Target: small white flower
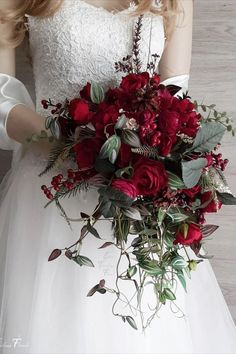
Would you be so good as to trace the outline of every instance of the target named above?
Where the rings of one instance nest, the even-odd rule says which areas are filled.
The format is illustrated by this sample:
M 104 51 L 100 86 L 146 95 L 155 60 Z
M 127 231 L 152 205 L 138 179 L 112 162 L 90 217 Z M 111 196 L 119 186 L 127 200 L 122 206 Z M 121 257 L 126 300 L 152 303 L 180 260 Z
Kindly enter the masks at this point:
M 125 128 L 128 129 L 133 130 L 137 130 L 139 126 L 137 122 L 134 118 L 130 118 L 126 123 Z

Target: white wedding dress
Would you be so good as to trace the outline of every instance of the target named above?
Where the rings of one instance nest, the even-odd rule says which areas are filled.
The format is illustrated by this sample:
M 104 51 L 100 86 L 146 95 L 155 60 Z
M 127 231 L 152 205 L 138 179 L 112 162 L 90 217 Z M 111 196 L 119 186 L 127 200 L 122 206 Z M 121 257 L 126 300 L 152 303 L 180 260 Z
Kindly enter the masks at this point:
M 12 168 L 1 185 L 0 234 L 0 353 L 48 354 L 71 353 L 183 353 L 236 353 L 236 328 L 208 259 L 200 263 L 187 284 L 187 295 L 180 284 L 178 285 L 176 306 L 171 309 L 168 303 L 164 306 L 143 335 L 142 330 L 136 331 L 110 312 L 115 299 L 114 294 L 95 294 L 91 297 L 86 296 L 89 290 L 103 278 L 108 286 L 114 286 L 117 251 L 113 248 L 98 249 L 104 242 L 113 239 L 109 222 L 100 222 L 97 228 L 103 240 L 98 239 L 90 235 L 84 240 L 81 254 L 85 255 L 93 261 L 96 268 L 81 266 L 63 256 L 51 262 L 47 260 L 52 250 L 70 245 L 78 239 L 82 223 L 73 223 L 73 231 L 70 230 L 55 205 L 43 208 L 47 201 L 40 189 L 42 184 L 49 185 L 55 170 L 42 177 L 37 177 L 46 164 L 40 156 L 29 152 L 23 153 L 20 144 L 15 144 Z M 50 98 L 59 101 L 76 96 L 83 85 L 92 80 L 101 83 L 105 88 L 119 82 L 122 73 L 115 73 L 114 63 L 130 53 L 132 45 L 132 31 L 137 18 L 129 17 L 132 7 L 119 13 L 113 13 L 101 8 L 97 8 L 81 0 L 65 0 L 62 6 L 53 17 L 42 19 L 28 16 L 28 22 L 36 92 L 36 110 L 43 115 L 47 115 L 40 105 L 40 100 Z M 144 15 L 140 47 L 144 70 L 151 53 L 162 54 L 165 42 L 162 17 L 148 13 Z M 63 200 L 63 205 L 70 217 L 79 217 L 81 211 L 91 213 L 97 202 L 97 190 L 90 190 L 87 194 L 83 193 L 77 197 Z M 186 84 L 188 77 L 183 75 L 169 80 L 178 84 Z M 146 295 L 146 301 L 152 302 L 153 292 L 151 286 Z M 128 307 L 119 305 L 118 312 L 130 314 Z M 133 285 L 126 285 L 129 297 L 133 295 Z M 190 251 L 191 257 L 196 258 Z M 138 316 L 136 320 L 139 326 Z

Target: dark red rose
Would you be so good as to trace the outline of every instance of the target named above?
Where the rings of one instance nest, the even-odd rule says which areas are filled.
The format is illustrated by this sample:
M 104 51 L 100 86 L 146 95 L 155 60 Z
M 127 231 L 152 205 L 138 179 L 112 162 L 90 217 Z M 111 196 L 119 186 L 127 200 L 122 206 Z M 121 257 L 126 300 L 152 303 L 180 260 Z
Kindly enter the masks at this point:
M 199 120 L 201 119 L 201 115 L 194 112 L 184 116 L 185 120 L 184 121 L 183 116 L 180 118 L 181 122 L 180 133 L 182 133 L 190 137 L 195 137 L 199 129 Z
M 93 167 L 96 159 L 104 142 L 104 140 L 99 138 L 94 137 L 96 138 L 90 138 L 84 139 L 80 142 L 74 147 L 74 150 L 76 154 L 76 158 L 79 169 L 82 169 L 89 168 Z
M 74 133 L 77 126 L 76 122 L 73 120 L 64 118 L 63 116 L 59 116 L 57 120 L 58 123 L 60 128 L 60 132 L 63 137 L 67 137 Z
M 112 182 L 111 186 L 119 190 L 124 194 L 132 198 L 136 198 L 137 194 L 137 190 L 136 187 L 131 180 L 119 179 L 114 179 Z
M 158 129 L 162 132 L 169 135 L 174 135 L 179 131 L 180 123 L 179 119 L 179 115 L 177 112 L 169 110 L 164 110 L 160 112 L 158 119 Z
M 116 123 L 119 116 L 119 110 L 116 106 L 112 105 L 108 105 L 108 104 L 103 102 L 103 103 L 99 105 L 99 108 L 97 113 L 93 115 L 92 122 L 96 130 L 96 136 L 99 137 L 103 137 L 104 139 L 104 129 L 106 125 L 111 124 L 113 123 L 114 125 L 112 125 L 108 126 L 106 131 L 110 134 L 114 134 L 114 127 L 115 123 Z
M 160 82 L 160 75 L 157 75 L 157 74 L 153 76 L 150 81 L 151 85 L 158 86 L 159 86 Z
M 71 117 L 80 125 L 85 125 L 89 123 L 91 119 L 90 111 L 89 110 L 89 106 L 87 102 L 81 99 L 79 99 L 75 98 L 77 99 L 72 99 L 69 103 L 68 110 Z
M 123 168 L 129 166 L 129 164 L 132 160 L 132 156 L 133 154 L 131 150 L 131 146 L 123 143 L 122 141 L 120 148 L 118 156 L 116 163 L 116 164 L 119 168 Z
M 203 211 L 201 212 L 207 212 L 209 213 L 214 212 L 218 212 L 218 211 L 221 207 L 222 206 L 222 202 L 217 199 L 218 198 L 213 198 L 213 192 L 211 191 L 207 191 L 201 195 L 201 203 L 203 204 L 210 200 L 211 200 L 209 204 L 204 208 L 200 209 Z
M 138 112 L 135 116 L 135 118 L 138 124 L 147 126 L 148 125 L 152 125 L 156 117 L 156 113 L 152 112 L 149 110 L 143 110 L 145 111 Z
M 174 144 L 175 144 L 177 139 L 176 136 L 171 136 L 164 134 L 162 134 L 160 138 L 161 141 L 159 147 L 159 152 L 161 156 L 168 156 L 170 153 Z
M 147 72 L 142 72 L 144 73 L 136 74 L 130 74 L 122 78 L 122 80 L 120 86 L 123 90 L 129 92 L 133 92 L 138 90 L 146 86 L 149 80 L 149 73 Z
M 178 103 L 178 111 L 180 115 L 180 123 L 181 121 L 180 129 L 180 133 L 186 134 L 186 135 L 191 137 L 195 137 L 197 132 L 199 128 L 199 120 L 201 119 L 201 115 L 196 113 L 194 110 L 194 105 L 188 98 L 181 100 Z
M 157 91 L 157 95 L 159 99 L 160 111 L 165 111 L 172 108 L 173 105 L 176 104 L 178 105 L 178 101 L 179 101 L 176 97 L 172 96 L 168 89 L 164 86 L 163 86 Z M 174 105 L 174 109 L 176 112 L 176 108 Z
M 150 196 L 155 195 L 167 186 L 168 180 L 164 165 L 161 162 L 149 159 L 145 157 L 142 157 L 134 164 L 133 169 L 134 167 L 133 180 L 134 184 L 136 187 L 139 195 Z
M 175 244 L 190 245 L 193 243 L 201 240 L 203 236 L 202 237 L 202 233 L 199 227 L 199 226 L 196 225 L 191 223 L 191 224 L 188 225 L 188 231 L 186 236 L 185 238 L 183 232 L 181 229 L 177 232 L 176 237 L 174 243 Z
M 89 101 L 91 100 L 90 90 L 91 88 L 91 84 L 89 83 L 87 83 L 80 92 L 80 95 L 82 99 Z
M 190 198 L 193 199 L 197 196 L 196 195 L 200 193 L 201 191 L 201 186 L 197 185 L 192 188 L 188 189 L 183 189 L 182 192 Z

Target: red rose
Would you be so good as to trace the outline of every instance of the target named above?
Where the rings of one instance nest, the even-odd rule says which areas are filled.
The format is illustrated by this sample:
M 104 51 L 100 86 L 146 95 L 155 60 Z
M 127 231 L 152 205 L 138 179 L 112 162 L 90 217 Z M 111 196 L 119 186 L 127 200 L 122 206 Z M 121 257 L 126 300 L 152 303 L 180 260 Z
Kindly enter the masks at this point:
M 106 125 L 114 123 L 114 125 L 112 125 L 108 126 L 106 131 L 110 134 L 114 134 L 114 126 L 119 116 L 119 111 L 117 107 L 113 105 L 108 105 L 104 102 L 99 105 L 99 109 L 97 113 L 93 116 L 92 121 L 93 124 L 96 130 L 96 136 L 99 137 L 105 137 L 104 130 L 104 129 Z
M 156 117 L 156 113 L 152 112 L 149 110 L 146 110 L 139 112 L 135 114 L 135 119 L 136 119 L 137 123 L 143 126 L 149 126 L 154 123 L 154 121 Z M 134 115 L 132 112 L 131 115 L 131 116 Z
M 183 245 L 190 245 L 195 242 L 200 241 L 202 238 L 202 233 L 199 227 L 199 226 L 196 225 L 191 223 L 191 224 L 188 225 L 188 229 L 186 237 L 184 237 L 184 235 L 181 230 L 178 231 L 175 239 L 174 244 L 178 244 L 179 243 Z
M 179 119 L 179 115 L 177 112 L 169 110 L 164 110 L 160 112 L 158 119 L 158 128 L 160 131 L 169 135 L 175 135 L 179 130 L 179 126 L 180 124 Z
M 70 134 L 74 133 L 77 126 L 76 122 L 70 119 L 67 119 L 62 116 L 59 116 L 57 120 L 58 123 L 60 128 L 60 132 L 63 137 L 68 137 Z
M 201 186 L 197 185 L 192 188 L 188 189 L 183 189 L 182 192 L 190 198 L 193 199 L 197 196 L 196 195 L 200 193 L 201 191 Z
M 90 117 L 91 117 L 89 109 L 88 103 L 83 100 L 79 99 L 75 98 L 77 99 L 72 99 L 69 103 L 68 110 L 71 117 L 80 125 L 84 125 L 88 124 L 91 119 Z
M 116 164 L 119 168 L 123 168 L 129 166 L 130 161 L 132 160 L 132 156 L 133 154 L 131 150 L 131 146 L 123 143 L 121 143 L 121 144 L 118 156 L 116 163 Z
M 114 179 L 112 182 L 111 186 L 121 191 L 122 193 L 127 195 L 132 198 L 136 198 L 137 194 L 137 190 L 135 186 L 132 181 L 123 179 Z
M 176 136 L 170 136 L 162 134 L 160 139 L 161 141 L 159 147 L 159 152 L 161 156 L 168 156 L 170 154 L 172 147 L 176 142 Z
M 204 208 L 200 209 L 203 211 L 201 212 L 207 212 L 209 213 L 214 212 L 218 212 L 218 211 L 221 207 L 222 206 L 222 202 L 217 199 L 218 198 L 213 199 L 213 193 L 212 191 L 208 191 L 204 193 L 203 193 L 201 197 L 201 203 L 203 204 L 210 200 L 211 200 L 209 204 Z
M 80 92 L 80 95 L 82 99 L 89 101 L 91 100 L 90 89 L 91 91 L 91 84 L 89 83 L 87 83 Z
M 160 83 L 160 75 L 155 74 L 151 79 L 151 85 L 158 86 Z
M 89 168 L 93 167 L 96 159 L 104 142 L 102 139 L 96 138 L 86 138 L 88 139 L 84 139 L 75 146 L 74 148 L 76 155 L 76 159 L 79 169 L 82 169 Z
M 180 133 L 186 134 L 186 135 L 191 137 L 195 137 L 197 132 L 199 128 L 199 120 L 201 119 L 201 115 L 196 113 L 194 110 L 194 105 L 190 100 L 186 98 L 187 99 L 180 100 L 178 104 L 178 111 L 180 115 L 181 126 L 180 127 Z
M 136 91 L 146 86 L 149 80 L 149 73 L 147 72 L 142 72 L 144 73 L 136 74 L 130 74 L 122 78 L 122 80 L 120 86 L 124 91 L 131 92 Z
M 133 169 L 134 167 L 133 182 L 137 189 L 139 195 L 149 196 L 156 195 L 158 192 L 166 187 L 168 182 L 168 178 L 163 164 L 161 162 L 149 159 L 145 157 L 142 157 L 134 164 Z

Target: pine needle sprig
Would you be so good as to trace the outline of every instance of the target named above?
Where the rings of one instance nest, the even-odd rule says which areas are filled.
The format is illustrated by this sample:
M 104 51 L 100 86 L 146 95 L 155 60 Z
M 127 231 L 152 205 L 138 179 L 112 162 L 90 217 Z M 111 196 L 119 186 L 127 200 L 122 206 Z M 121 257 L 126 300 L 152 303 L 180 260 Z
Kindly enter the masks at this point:
M 143 146 L 136 148 L 131 148 L 132 153 L 133 152 L 141 155 L 152 159 L 159 160 L 161 158 L 160 156 L 157 148 L 144 145 L 145 146 Z
M 66 142 L 59 142 L 51 149 L 49 157 L 48 162 L 45 168 L 38 176 L 40 177 L 45 174 L 49 172 L 54 168 L 55 168 L 59 161 L 60 160 L 66 160 L 69 156 L 70 151 L 74 144 L 70 141 Z

